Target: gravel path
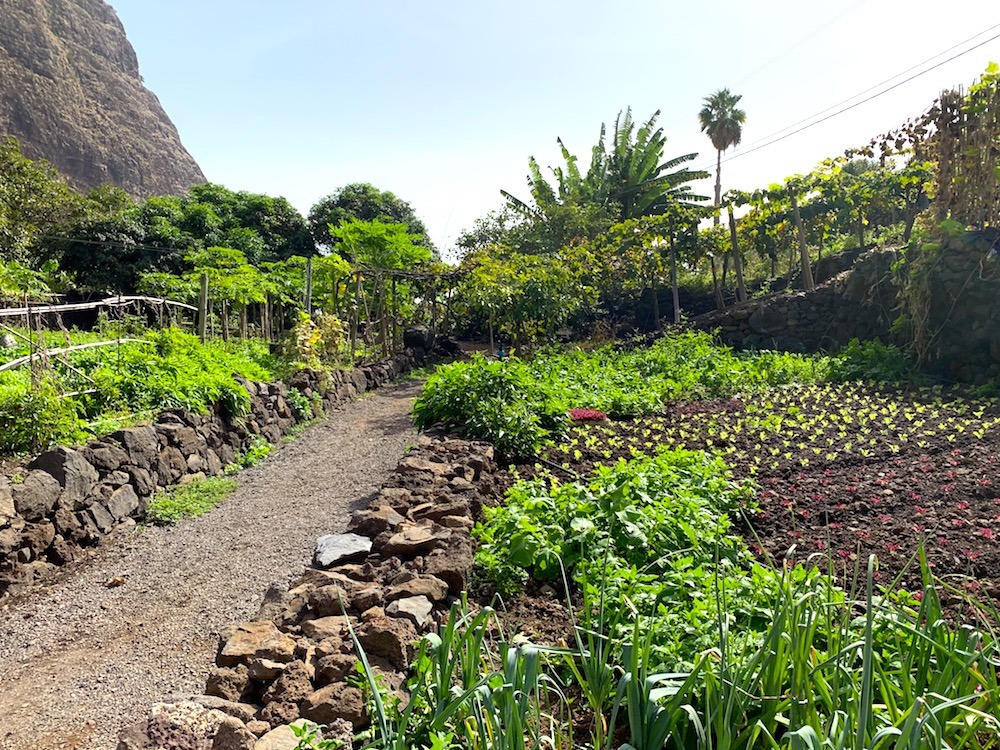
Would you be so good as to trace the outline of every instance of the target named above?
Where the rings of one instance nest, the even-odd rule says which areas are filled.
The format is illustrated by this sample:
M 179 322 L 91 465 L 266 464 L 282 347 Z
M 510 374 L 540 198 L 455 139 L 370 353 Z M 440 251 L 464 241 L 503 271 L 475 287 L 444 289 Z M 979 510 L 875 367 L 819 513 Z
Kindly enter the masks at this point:
M 15 750 L 101 750 L 115 747 L 120 728 L 141 718 L 151 704 L 168 696 L 185 697 L 201 693 L 217 648 L 217 634 L 225 625 L 253 618 L 270 583 L 285 584 L 300 573 L 308 562 L 316 536 L 343 530 L 351 511 L 380 486 L 416 435 L 407 415 L 420 386 L 406 383 L 389 387 L 350 404 L 239 476 L 239 490 L 208 515 L 173 526 L 136 531 L 106 546 L 94 559 L 63 573 L 58 581 L 0 609 L 0 748 Z M 105 582 L 119 575 L 127 580 L 123 586 L 107 589 Z

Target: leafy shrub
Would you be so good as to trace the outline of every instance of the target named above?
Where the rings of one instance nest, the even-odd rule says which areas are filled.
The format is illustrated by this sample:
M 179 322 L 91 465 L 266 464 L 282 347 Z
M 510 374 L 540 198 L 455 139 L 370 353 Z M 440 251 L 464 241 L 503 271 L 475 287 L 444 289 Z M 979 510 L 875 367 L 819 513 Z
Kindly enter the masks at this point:
M 14 454 L 40 451 L 60 442 L 71 442 L 82 436 L 82 424 L 73 401 L 62 397 L 54 385 L 47 380 L 34 387 L 27 378 L 20 382 L 12 379 L 10 384 L 0 386 L 0 454 Z
M 877 340 L 870 340 L 862 342 L 854 338 L 839 354 L 832 358 L 831 378 L 838 381 L 860 381 L 886 383 L 912 382 L 916 376 L 915 366 L 911 355 L 892 344 L 885 344 Z
M 476 355 L 471 362 L 440 366 L 430 377 L 413 410 L 415 424 L 423 430 L 437 423 L 456 430 L 461 434 L 491 440 L 501 452 L 509 456 L 532 456 L 541 443 L 565 418 L 565 406 L 540 387 L 518 360 L 492 361 Z

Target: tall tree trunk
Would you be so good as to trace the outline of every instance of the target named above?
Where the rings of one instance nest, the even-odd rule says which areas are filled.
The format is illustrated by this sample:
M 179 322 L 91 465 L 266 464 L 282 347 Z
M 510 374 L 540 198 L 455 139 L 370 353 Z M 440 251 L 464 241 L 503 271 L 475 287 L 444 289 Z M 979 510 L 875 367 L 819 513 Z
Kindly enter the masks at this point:
M 221 304 L 222 316 L 222 336 L 224 342 L 229 342 L 230 338 L 229 315 L 229 307 L 228 302 L 224 300 Z
M 670 242 L 671 278 L 671 284 L 673 307 L 673 323 L 678 326 L 681 322 L 681 312 L 679 300 L 679 295 L 677 265 L 677 259 L 675 245 L 675 239 L 672 235 Z
M 737 281 L 737 302 L 746 302 L 747 296 L 743 271 L 743 265 L 738 243 L 737 227 L 731 205 L 728 210 L 728 218 L 729 224 L 731 245 L 733 257 L 734 269 Z
M 716 266 L 716 259 L 713 253 L 709 258 L 712 274 L 713 288 L 717 310 L 722 311 L 725 306 Z
M 858 230 L 859 250 L 863 253 L 865 249 L 864 242 L 864 223 L 863 210 L 859 205 L 858 212 L 858 223 L 857 221 Z
M 721 158 L 722 150 L 717 148 L 717 164 L 715 190 L 715 201 L 714 205 L 716 209 L 719 209 L 721 202 Z M 714 217 L 714 226 L 720 226 L 720 217 L 718 211 L 717 211 Z
M 656 281 L 656 275 L 654 274 L 651 281 L 652 303 L 652 307 L 654 330 L 660 330 L 661 327 L 659 310 L 658 289 Z
M 791 200 L 798 235 L 801 265 L 801 274 L 804 287 L 807 291 L 811 291 L 815 289 L 815 285 L 812 273 L 806 240 L 804 227 L 796 198 L 793 193 Z
M 249 333 L 248 306 L 244 304 L 240 306 L 239 313 L 239 319 L 240 337 L 247 340 Z

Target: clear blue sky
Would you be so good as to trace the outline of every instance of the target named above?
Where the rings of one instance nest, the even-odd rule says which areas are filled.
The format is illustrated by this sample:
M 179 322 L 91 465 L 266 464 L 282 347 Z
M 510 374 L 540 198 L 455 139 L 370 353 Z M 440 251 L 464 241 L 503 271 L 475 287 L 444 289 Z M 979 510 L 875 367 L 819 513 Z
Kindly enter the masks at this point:
M 660 2 L 649 0 L 616 3 L 509 0 L 505 3 L 303 0 L 280 3 L 249 0 L 111 0 L 135 49 L 146 84 L 159 98 L 209 179 L 232 188 L 285 196 L 304 213 L 323 196 L 350 182 L 370 182 L 411 202 L 442 251 L 478 217 L 501 205 L 500 188 L 528 197 L 525 182 L 529 154 L 545 165 L 559 164 L 558 135 L 586 166 L 601 125 L 629 105 L 640 121 L 659 108 L 669 156 L 698 151 L 697 166 L 714 167 L 714 151 L 696 123 L 703 97 L 724 86 L 741 95 L 748 116 L 741 145 L 726 156 L 748 153 L 723 166 L 723 188 L 751 189 L 803 171 L 922 112 L 942 88 L 971 83 L 1000 52 L 1000 38 L 841 116 L 755 152 L 748 151 L 758 141 L 892 77 L 974 36 L 973 40 L 910 72 L 909 76 L 1000 33 L 1000 6 L 993 0 L 891 2 L 887 0 Z M 710 196 L 712 179 L 698 187 Z

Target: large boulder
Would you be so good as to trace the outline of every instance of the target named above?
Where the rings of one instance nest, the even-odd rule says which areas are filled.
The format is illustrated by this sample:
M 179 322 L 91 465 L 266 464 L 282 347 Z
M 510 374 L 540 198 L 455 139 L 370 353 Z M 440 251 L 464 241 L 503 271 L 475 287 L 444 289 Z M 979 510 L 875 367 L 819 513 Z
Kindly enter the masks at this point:
M 54 477 L 62 489 L 59 504 L 74 511 L 82 509 L 89 494 L 100 478 L 98 472 L 86 459 L 82 454 L 70 448 L 60 447 L 53 450 L 42 453 L 29 464 L 28 469 L 45 471 Z
M 117 431 L 109 436 L 108 440 L 116 442 L 127 452 L 131 465 L 146 469 L 153 468 L 158 454 L 159 448 L 156 432 L 153 427 L 147 425 Z
M 31 522 L 40 520 L 53 513 L 58 503 L 62 490 L 57 480 L 48 472 L 41 470 L 35 470 L 29 472 L 21 483 L 12 485 L 12 492 L 14 503 L 17 513 L 27 521 Z

